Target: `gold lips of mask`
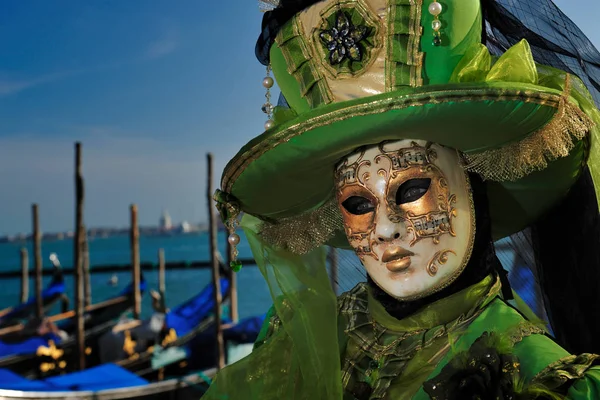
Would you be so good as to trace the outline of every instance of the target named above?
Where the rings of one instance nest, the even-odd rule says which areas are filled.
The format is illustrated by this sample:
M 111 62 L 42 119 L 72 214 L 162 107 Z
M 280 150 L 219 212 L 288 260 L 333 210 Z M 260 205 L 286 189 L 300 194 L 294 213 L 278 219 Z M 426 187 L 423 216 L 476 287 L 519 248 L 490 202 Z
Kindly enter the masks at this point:
M 475 233 L 475 218 L 473 202 L 467 174 L 460 165 L 460 157 L 455 150 L 418 140 L 399 140 L 359 149 L 342 160 L 336 168 L 336 196 L 343 218 L 347 238 L 373 280 L 386 292 L 397 299 L 410 300 L 424 297 L 442 289 L 454 281 L 464 269 L 471 254 Z

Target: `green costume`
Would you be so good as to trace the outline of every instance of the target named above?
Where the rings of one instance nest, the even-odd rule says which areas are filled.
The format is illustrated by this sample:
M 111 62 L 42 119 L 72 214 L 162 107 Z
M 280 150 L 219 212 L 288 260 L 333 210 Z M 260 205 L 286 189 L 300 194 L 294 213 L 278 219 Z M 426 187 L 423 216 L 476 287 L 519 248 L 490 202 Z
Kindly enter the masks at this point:
M 545 334 L 544 327 L 523 317 L 529 310 L 511 306 L 501 296 L 502 281 L 496 271 L 468 287 L 431 302 L 403 318 L 394 318 L 375 297 L 366 283 L 336 298 L 327 275 L 324 245 L 350 248 L 334 188 L 335 164 L 358 148 L 401 139 L 422 140 L 458 150 L 465 160 L 464 169 L 485 179 L 492 235 L 496 240 L 528 227 L 561 201 L 580 177 L 584 166 L 588 167 L 597 195 L 600 191 L 599 112 L 581 79 L 565 72 L 535 63 L 528 41 L 520 41 L 495 58 L 481 42 L 483 21 L 482 4 L 479 0 L 361 0 L 284 0 L 265 19 L 263 30 L 274 34 L 258 48 L 267 59 L 288 106 L 276 108 L 267 131 L 247 144 L 226 167 L 216 199 L 223 221 L 231 232 L 230 243 L 237 243 L 238 214 L 245 213 L 241 223 L 258 265 L 270 288 L 274 304 L 252 354 L 218 373 L 206 399 L 459 399 L 600 398 L 600 369 L 593 366 L 598 357 L 592 354 L 570 355 Z
M 452 358 L 468 349 L 485 332 L 496 334 L 503 338 L 505 346 L 517 357 L 519 364 L 519 390 L 535 387 L 551 391 L 559 388 L 570 380 L 578 380 L 567 392 L 568 399 L 594 399 L 600 397 L 600 367 L 592 367 L 598 356 L 586 353 L 577 358 L 570 355 L 547 336 L 544 327 L 526 320 L 522 314 L 503 300 L 500 295 L 500 282 L 490 276 L 480 283 L 430 305 L 405 320 L 400 321 L 390 316 L 380 304 L 370 296 L 366 284 L 361 284 L 338 298 L 340 350 L 344 391 L 344 400 L 353 400 L 360 397 L 366 385 L 374 387 L 370 399 L 429 399 L 422 386 L 425 382 L 436 378 Z M 270 340 L 275 335 L 286 334 L 281 331 L 281 321 L 272 311 L 255 345 L 256 349 Z

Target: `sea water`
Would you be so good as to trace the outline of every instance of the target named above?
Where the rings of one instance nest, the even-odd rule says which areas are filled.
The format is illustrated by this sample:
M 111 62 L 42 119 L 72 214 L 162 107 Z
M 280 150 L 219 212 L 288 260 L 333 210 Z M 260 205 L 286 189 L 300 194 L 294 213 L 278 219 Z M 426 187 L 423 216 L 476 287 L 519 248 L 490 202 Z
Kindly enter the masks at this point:
M 209 236 L 206 232 L 191 234 L 167 236 L 140 236 L 140 262 L 158 263 L 158 249 L 164 249 L 166 262 L 183 262 L 206 261 L 210 259 Z M 272 303 L 267 286 L 257 266 L 247 265 L 237 274 L 238 290 L 238 303 L 240 318 L 243 318 L 265 313 Z M 168 307 L 174 307 L 196 294 L 211 282 L 211 269 L 166 270 L 166 301 Z M 91 271 L 97 266 L 108 265 L 129 265 L 131 256 L 128 236 L 115 236 L 106 238 L 90 238 L 89 245 Z M 131 281 L 131 272 L 91 273 L 92 301 L 96 303 L 118 295 Z M 32 243 L 27 241 L 0 244 L 0 271 L 20 271 L 20 250 L 23 246 L 28 249 L 30 270 L 34 270 Z M 42 241 L 42 257 L 44 268 L 51 268 L 50 254 L 55 253 L 63 267 L 73 267 L 73 239 Z M 19 278 L 0 280 L 0 309 L 17 305 L 19 301 L 21 283 Z M 143 272 L 149 288 L 158 290 L 158 270 Z M 148 290 L 143 294 L 142 317 L 147 317 L 152 314 L 151 299 Z M 69 306 L 73 307 L 74 275 L 65 275 L 66 291 L 71 301 Z M 239 246 L 240 258 L 252 258 L 251 250 L 243 236 Z M 218 241 L 221 254 L 225 256 L 226 240 L 226 232 L 219 232 Z M 29 277 L 29 295 L 34 295 L 35 278 Z M 118 283 L 114 286 L 108 283 L 113 274 L 118 278 Z M 51 280 L 51 276 L 44 276 L 44 287 Z M 57 304 L 50 312 L 60 312 Z
M 140 236 L 140 254 L 141 262 L 158 263 L 158 249 L 163 248 L 167 262 L 188 262 L 209 260 L 209 237 L 207 233 L 197 233 L 184 235 L 164 236 Z M 535 282 L 535 278 L 524 260 L 516 255 L 511 247 L 504 240 L 497 243 L 496 252 L 504 267 L 510 272 L 509 277 L 512 286 L 534 312 L 542 318 L 545 317 L 539 289 Z M 268 288 L 257 266 L 246 265 L 237 275 L 238 287 L 238 304 L 240 317 L 243 318 L 265 313 L 272 303 Z M 172 308 L 198 293 L 211 281 L 211 270 L 205 269 L 166 270 L 166 298 L 167 306 Z M 103 265 L 129 265 L 131 256 L 128 236 L 117 236 L 106 238 L 91 238 L 89 243 L 91 269 Z M 131 272 L 124 271 L 117 273 L 92 273 L 91 277 L 93 302 L 99 302 L 115 296 L 131 282 Z M 0 271 L 20 271 L 20 249 L 24 247 L 28 248 L 30 269 L 33 270 L 32 242 L 16 242 L 12 243 L 0 243 Z M 72 267 L 73 251 L 73 239 L 46 241 L 42 242 L 42 260 L 45 268 L 50 268 L 52 264 L 48 256 L 55 252 L 64 267 Z M 0 280 L 0 309 L 18 304 L 20 295 L 20 278 Z M 351 268 L 340 259 L 338 292 L 349 290 L 359 281 L 364 279 L 364 275 L 356 272 L 362 269 L 357 260 Z M 158 270 L 142 272 L 150 289 L 158 289 Z M 240 231 L 242 238 L 238 247 L 241 259 L 252 258 L 250 247 Z M 143 294 L 142 317 L 148 317 L 152 312 L 149 291 Z M 67 293 L 71 299 L 71 309 L 73 305 L 73 275 L 65 276 Z M 218 232 L 219 251 L 224 256 L 227 238 L 225 232 Z M 33 296 L 35 281 L 30 276 L 29 285 L 29 294 Z M 118 283 L 114 286 L 109 285 L 108 281 L 113 275 L 117 275 Z M 57 304 L 51 311 L 55 313 L 60 311 Z M 51 280 L 47 275 L 44 279 L 44 286 Z

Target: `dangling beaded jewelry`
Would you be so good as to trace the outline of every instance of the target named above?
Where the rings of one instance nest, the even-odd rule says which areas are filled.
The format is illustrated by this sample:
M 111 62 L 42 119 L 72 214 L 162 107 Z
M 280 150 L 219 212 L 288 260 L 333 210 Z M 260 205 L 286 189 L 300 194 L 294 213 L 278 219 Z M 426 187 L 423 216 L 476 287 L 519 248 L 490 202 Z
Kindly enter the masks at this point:
M 266 95 L 265 93 L 266 102 L 261 108 L 264 113 L 268 115 L 268 120 L 266 121 L 264 126 L 266 131 L 273 128 L 275 124 L 273 120 L 273 111 L 274 107 L 271 103 L 271 94 L 270 90 L 274 84 L 274 79 L 270 76 L 271 70 L 270 64 L 267 68 L 266 76 L 263 80 L 263 87 L 266 88 Z
M 230 247 L 230 260 L 231 258 L 230 266 L 234 272 L 239 272 L 242 267 L 242 263 L 237 258 L 239 254 L 237 246 L 240 242 L 240 236 L 236 232 L 238 226 L 238 222 L 237 218 L 238 212 L 233 207 L 229 207 L 232 217 L 226 221 L 225 225 L 229 233 L 228 240 Z
M 439 16 L 443 9 L 441 4 L 436 0 L 434 0 L 429 6 L 429 11 L 432 16 L 433 14 L 434 20 L 432 21 L 433 37 L 433 45 L 437 47 L 437 46 L 441 46 L 442 42 L 441 33 L 440 31 L 442 27 L 442 23 L 439 18 Z

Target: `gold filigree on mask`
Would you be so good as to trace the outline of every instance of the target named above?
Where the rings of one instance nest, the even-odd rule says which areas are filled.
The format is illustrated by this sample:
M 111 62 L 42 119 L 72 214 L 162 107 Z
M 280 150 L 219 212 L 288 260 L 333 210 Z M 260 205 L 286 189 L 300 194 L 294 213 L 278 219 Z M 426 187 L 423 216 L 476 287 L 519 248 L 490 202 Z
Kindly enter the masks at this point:
M 364 148 L 360 148 L 355 151 L 356 159 L 351 163 L 349 158 L 344 159 L 343 162 L 338 165 L 335 170 L 335 180 L 338 189 L 346 185 L 357 184 L 362 182 L 364 185 L 364 178 L 359 180 L 359 169 L 363 166 L 368 166 L 372 163 L 368 160 L 364 160 L 363 161 L 366 149 Z
M 353 157 L 344 159 L 344 161 L 338 165 L 335 171 L 335 179 L 338 190 L 337 194 L 338 202 L 342 203 L 345 199 L 355 196 L 363 197 L 368 199 L 378 208 L 378 202 L 376 196 L 367 188 L 366 183 L 370 178 L 370 173 L 367 171 L 361 174 L 361 168 L 371 166 L 371 160 L 364 160 L 366 148 L 359 148 Z M 376 224 L 374 218 L 375 213 L 371 213 L 360 215 L 353 215 L 349 213 L 341 206 L 342 216 L 347 223 L 345 225 L 345 232 L 348 240 L 361 260 L 368 256 L 378 259 L 377 255 L 373 251 L 373 244 L 369 242 L 371 235 L 375 228 Z
M 355 254 L 363 261 L 365 256 L 372 257 L 374 260 L 379 261 L 379 257 L 377 255 L 373 250 L 373 247 L 374 243 L 370 243 L 370 244 L 366 246 L 361 246 L 359 245 L 355 247 L 354 246 Z
M 373 212 L 361 215 L 355 215 L 351 214 L 341 207 L 342 218 L 345 222 L 345 232 L 349 242 L 361 260 L 366 256 L 372 257 L 378 261 L 378 257 L 373 251 L 373 244 L 370 239 L 376 227 L 376 223 L 374 219 L 375 213 Z M 357 183 L 345 186 L 338 192 L 338 201 L 354 196 L 358 196 L 368 198 L 374 204 L 378 203 L 376 197 L 362 184 Z
M 458 217 L 458 212 L 453 206 L 456 202 L 456 195 L 451 195 L 440 204 L 439 203 L 440 211 L 433 211 L 423 215 L 415 215 L 411 213 L 407 213 L 407 220 L 411 225 L 406 229 L 415 234 L 410 246 L 424 238 L 431 238 L 435 244 L 439 244 L 440 236 L 444 234 L 449 234 L 454 237 L 457 236 L 452 225 L 452 219 Z
M 345 232 L 349 242 L 353 248 L 357 256 L 363 261 L 365 256 L 373 257 L 378 262 L 379 258 L 373 250 L 375 243 L 369 240 L 374 229 L 376 224 L 374 222 L 371 227 L 368 231 L 364 232 L 354 232 L 351 227 L 347 226 L 346 225 Z
M 433 143 L 429 143 L 424 147 L 415 142 L 411 142 L 411 147 L 396 149 L 390 148 L 390 141 L 384 141 L 378 145 L 381 154 L 376 157 L 376 162 L 382 158 L 388 158 L 391 162 L 391 170 L 392 174 L 396 174 L 398 172 L 414 166 L 425 166 L 430 164 L 436 159 L 437 155 L 431 147 Z
M 388 152 L 381 154 L 390 160 L 393 168 L 388 184 L 386 202 L 390 221 L 399 223 L 403 221 L 407 224 L 407 231 L 413 234 L 410 246 L 425 238 L 431 238 L 435 244 L 439 243 L 440 236 L 445 234 L 456 235 L 452 226 L 452 219 L 457 216 L 457 211 L 453 206 L 456 202 L 456 196 L 449 193 L 447 179 L 443 172 L 433 163 L 437 156 L 430 143 L 423 147 L 412 141 L 412 147 L 391 151 L 385 149 L 385 144 L 380 144 L 380 150 Z M 430 186 L 425 194 L 420 198 L 412 202 L 404 204 L 397 204 L 397 193 L 403 183 L 416 178 L 420 179 L 425 178 L 430 179 Z
M 436 275 L 439 270 L 439 266 L 446 264 L 448 260 L 448 254 L 454 254 L 456 257 L 456 253 L 453 250 L 448 249 L 437 252 L 429 262 L 427 266 L 427 271 L 431 277 Z
M 346 231 L 349 238 L 351 237 L 364 236 L 369 234 L 374 230 L 375 222 L 375 213 L 369 213 L 361 215 L 357 215 L 351 214 L 342 207 L 341 210 L 343 219 L 351 223 L 347 225 Z M 340 203 L 349 198 L 354 196 L 368 199 L 377 209 L 378 205 L 378 201 L 375 195 L 362 183 L 358 182 L 358 183 L 347 185 L 342 188 L 338 191 L 338 198 Z M 350 233 L 348 233 L 348 229 L 352 229 Z

